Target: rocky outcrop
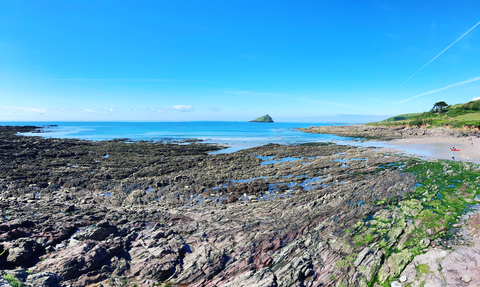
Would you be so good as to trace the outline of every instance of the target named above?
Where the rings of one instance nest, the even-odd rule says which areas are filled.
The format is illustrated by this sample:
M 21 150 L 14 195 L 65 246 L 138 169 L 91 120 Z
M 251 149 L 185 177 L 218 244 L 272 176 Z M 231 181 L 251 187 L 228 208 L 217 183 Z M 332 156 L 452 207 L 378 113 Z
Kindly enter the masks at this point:
M 426 128 L 408 127 L 404 126 L 396 127 L 368 126 L 362 125 L 350 125 L 346 126 L 312 126 L 309 128 L 297 128 L 301 131 L 311 133 L 332 134 L 347 137 L 372 139 L 385 140 L 408 138 L 433 137 L 457 137 L 480 136 L 480 133 L 476 130 L 463 130 L 443 128 Z
M 272 123 L 274 122 L 272 118 L 267 114 L 263 116 L 249 122 L 259 122 L 268 123 Z
M 157 143 L 91 142 L 6 136 L 0 138 L 6 148 L 1 150 L 0 161 L 9 163 L 0 167 L 0 268 L 27 286 L 162 286 L 369 286 L 377 279 L 387 284 L 413 268 L 408 264 L 428 262 L 411 251 L 430 248 L 436 234 L 446 231 L 444 225 L 432 225 L 422 233 L 418 231 L 428 219 L 431 209 L 424 208 L 422 196 L 416 193 L 416 180 L 414 174 L 405 172 L 406 165 L 418 164 L 400 156 L 368 148 L 334 145 L 264 146 L 228 154 L 208 155 L 208 151 L 219 148 L 200 144 L 176 145 Z M 470 260 L 478 255 L 469 251 L 460 251 L 449 261 L 444 261 L 445 266 L 456 260 L 463 260 L 462 268 L 472 268 Z M 23 144 L 28 149 L 35 147 L 35 157 L 17 158 Z M 49 153 L 63 156 L 50 158 Z M 437 259 L 447 260 L 443 253 Z M 5 158 L 16 160 L 11 165 Z

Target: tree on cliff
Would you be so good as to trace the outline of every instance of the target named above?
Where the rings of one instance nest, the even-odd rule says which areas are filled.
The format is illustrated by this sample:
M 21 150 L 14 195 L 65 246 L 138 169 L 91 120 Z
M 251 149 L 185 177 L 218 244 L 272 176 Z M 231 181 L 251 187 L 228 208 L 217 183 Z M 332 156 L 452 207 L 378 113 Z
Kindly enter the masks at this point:
M 443 112 L 443 109 L 449 106 L 446 102 L 442 101 L 435 103 L 432 109 L 433 112 L 439 112 L 439 113 Z

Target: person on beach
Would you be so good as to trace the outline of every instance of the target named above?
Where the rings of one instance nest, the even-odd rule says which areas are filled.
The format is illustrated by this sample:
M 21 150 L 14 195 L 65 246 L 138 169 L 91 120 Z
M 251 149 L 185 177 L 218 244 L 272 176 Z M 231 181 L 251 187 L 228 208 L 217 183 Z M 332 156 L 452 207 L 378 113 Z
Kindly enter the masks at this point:
M 452 160 L 455 160 L 455 156 L 452 152 Z

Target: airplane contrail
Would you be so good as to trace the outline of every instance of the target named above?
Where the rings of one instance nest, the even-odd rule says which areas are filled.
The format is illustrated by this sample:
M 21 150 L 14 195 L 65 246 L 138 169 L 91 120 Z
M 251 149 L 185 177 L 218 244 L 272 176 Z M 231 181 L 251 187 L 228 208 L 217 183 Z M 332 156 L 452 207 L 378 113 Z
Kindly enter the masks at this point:
M 479 22 L 475 24 L 475 25 L 462 35 L 456 40 L 442 51 L 427 63 L 416 72 L 400 85 L 401 86 L 402 86 L 413 77 L 428 65 L 443 53 L 452 46 L 458 41 L 466 35 L 477 26 L 480 24 L 480 20 Z
M 480 80 L 480 76 L 478 77 L 472 78 L 465 81 L 459 82 L 445 86 L 445 87 L 438 89 L 429 91 L 415 96 L 410 98 L 399 101 L 398 103 L 404 103 L 410 101 L 414 99 L 425 95 L 432 94 L 438 92 L 457 86 L 466 84 Z

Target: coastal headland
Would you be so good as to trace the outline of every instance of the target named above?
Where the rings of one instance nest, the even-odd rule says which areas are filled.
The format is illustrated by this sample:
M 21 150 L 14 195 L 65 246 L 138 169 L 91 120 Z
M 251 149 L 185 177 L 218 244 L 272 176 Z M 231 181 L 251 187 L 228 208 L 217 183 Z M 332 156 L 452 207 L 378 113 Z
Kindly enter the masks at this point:
M 472 129 L 451 129 L 442 127 L 432 128 L 413 127 L 405 126 L 404 125 L 391 127 L 379 126 L 353 125 L 346 125 L 342 126 L 313 126 L 309 128 L 299 128 L 298 130 L 305 132 L 312 133 L 333 134 L 345 137 L 379 140 L 409 139 L 414 138 L 446 138 L 444 137 L 454 138 L 471 137 L 473 136 L 480 137 L 480 132 L 478 128 Z
M 186 145 L 162 142 L 118 140 L 94 142 L 90 141 L 17 136 L 17 132 L 35 131 L 36 127 L 3 127 L 0 131 L 0 266 L 5 284 L 31 286 L 385 286 L 478 286 L 480 282 L 480 217 L 478 213 L 480 167 L 472 163 L 442 160 L 427 161 L 401 155 L 390 150 L 328 143 L 311 143 L 295 145 L 272 144 L 225 154 L 208 154 L 223 147 L 195 142 Z M 393 139 L 431 137 L 428 130 L 382 130 L 378 127 L 349 126 L 312 128 L 306 132 L 332 133 L 351 137 L 374 136 Z M 434 138 L 450 132 L 452 137 L 475 136 L 473 131 L 443 131 L 431 134 Z

